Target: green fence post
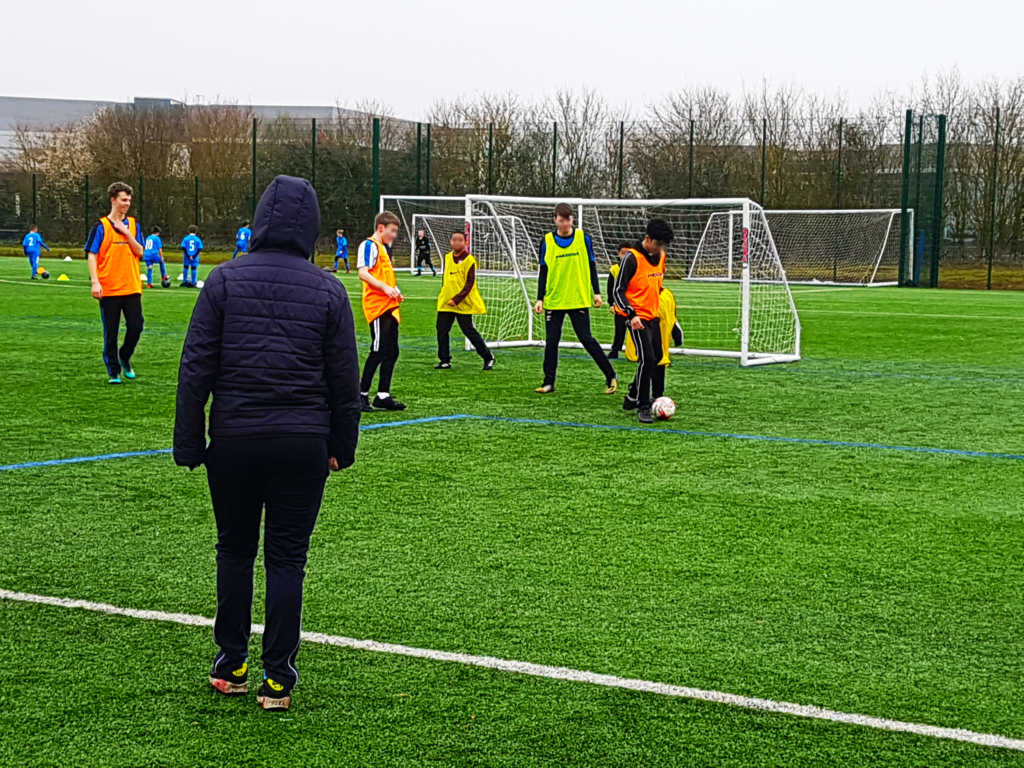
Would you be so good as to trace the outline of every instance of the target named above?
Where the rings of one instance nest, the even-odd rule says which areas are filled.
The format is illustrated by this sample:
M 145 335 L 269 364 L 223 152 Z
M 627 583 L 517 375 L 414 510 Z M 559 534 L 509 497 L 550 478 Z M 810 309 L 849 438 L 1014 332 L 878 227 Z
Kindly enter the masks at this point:
M 193 224 L 198 227 L 200 223 L 200 215 L 199 192 L 200 183 L 198 176 L 194 176 L 194 209 Z
M 416 195 L 422 195 L 422 122 L 417 122 L 416 147 Z
M 843 167 L 842 163 L 843 139 L 843 118 L 840 118 L 838 125 L 838 146 L 836 176 L 836 209 L 842 208 L 842 187 Z M 833 245 L 834 249 L 833 262 L 833 282 L 838 281 L 838 269 L 839 243 L 838 230 L 833 234 Z M 835 223 L 838 227 L 838 222 L 834 216 Z
M 913 110 L 907 109 L 905 118 L 901 198 L 900 238 L 898 273 L 898 284 L 905 285 L 907 277 L 907 260 L 909 241 L 912 234 L 908 226 L 909 194 L 910 190 L 911 152 L 913 129 Z
M 256 206 L 257 180 L 257 118 L 254 117 L 252 123 L 252 147 L 251 170 L 251 213 L 254 217 Z
M 557 121 L 553 122 L 552 147 L 552 162 L 551 185 L 551 196 L 554 197 L 557 195 L 557 164 L 558 140 Z
M 488 173 L 487 192 L 489 195 L 493 194 L 493 162 L 494 140 L 494 122 L 489 123 L 488 146 Z
M 923 133 L 924 115 L 920 115 L 918 119 L 917 153 L 916 170 L 914 203 L 915 213 L 915 226 L 923 226 L 923 222 L 919 225 L 916 220 L 920 212 L 922 177 L 923 153 Z
M 937 288 L 939 283 L 939 266 L 942 250 L 943 228 L 944 179 L 945 165 L 947 116 L 943 115 L 938 115 L 938 139 L 935 182 L 936 186 L 934 211 L 930 287 Z
M 997 105 L 995 112 L 995 126 L 993 152 L 992 191 L 990 205 L 990 215 L 989 250 L 987 270 L 987 290 L 991 290 L 993 269 L 996 225 L 995 227 L 997 203 L 997 186 L 998 182 L 1001 116 L 1000 109 Z
M 425 195 L 432 195 L 432 170 L 431 166 L 432 154 L 432 123 L 427 123 L 426 150 L 426 164 Z
M 689 160 L 688 183 L 688 197 L 693 198 L 694 176 L 694 148 L 695 122 L 692 118 L 689 122 Z
M 836 179 L 837 183 L 836 196 L 836 209 L 842 209 L 842 197 L 844 170 L 843 165 L 843 137 L 844 119 L 840 118 L 838 125 L 838 143 L 837 164 Z
M 88 174 L 85 175 L 84 192 L 84 221 L 85 239 L 87 242 L 90 231 L 90 178 Z
M 311 184 L 315 190 L 317 179 L 317 148 L 318 140 L 317 121 L 315 117 L 311 121 L 312 126 L 311 131 Z
M 625 125 L 624 121 L 620 121 L 618 156 L 618 198 L 621 199 L 624 197 L 624 151 Z
M 32 216 L 31 225 L 38 226 L 37 190 L 37 176 L 33 172 L 32 177 Z
M 145 220 L 144 215 L 144 178 L 139 176 L 138 183 L 138 193 L 137 197 L 138 201 L 138 211 L 137 222 L 138 226 L 142 226 L 142 224 Z
M 767 118 L 765 117 L 762 122 L 762 127 L 761 180 L 760 205 L 763 207 L 765 203 L 766 189 L 766 172 L 767 150 Z
M 375 211 L 379 210 L 380 186 L 380 144 L 381 126 L 379 117 L 374 117 L 372 127 L 372 203 L 371 210 Z

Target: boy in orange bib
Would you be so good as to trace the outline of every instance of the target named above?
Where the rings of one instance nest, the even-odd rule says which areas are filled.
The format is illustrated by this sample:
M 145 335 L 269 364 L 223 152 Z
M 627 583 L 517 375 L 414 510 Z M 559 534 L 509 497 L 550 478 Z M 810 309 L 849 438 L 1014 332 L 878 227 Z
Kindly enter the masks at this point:
M 400 221 L 395 214 L 385 211 L 377 215 L 375 222 L 375 234 L 360 244 L 356 256 L 359 277 L 362 282 L 362 307 L 371 332 L 371 351 L 365 363 L 360 389 L 363 413 L 378 410 L 398 411 L 405 410 L 407 406 L 391 396 L 390 391 L 394 369 L 399 355 L 399 330 L 401 318 L 400 306 L 404 298 L 397 286 L 389 250 L 398 233 Z M 369 395 L 378 368 L 380 372 L 377 395 L 371 403 Z
M 659 299 L 664 279 L 666 256 L 665 250 L 675 237 L 669 224 L 661 219 L 652 219 L 647 225 L 645 237 L 626 253 L 621 262 L 613 299 L 615 312 L 624 317 L 637 353 L 637 373 L 623 404 L 625 411 L 637 410 L 637 420 L 642 423 L 653 423 L 652 409 L 652 379 L 656 372 L 662 355 L 659 313 Z
M 104 334 L 103 357 L 108 373 L 108 384 L 120 384 L 122 373 L 126 379 L 134 379 L 136 375 L 130 361 L 141 335 L 144 323 L 141 298 L 142 290 L 138 260 L 143 256 L 145 239 L 136 220 L 128 215 L 132 200 L 132 187 L 117 181 L 108 188 L 111 211 L 94 225 L 85 246 L 91 283 L 92 296 L 99 301 Z M 122 313 L 125 319 L 126 331 L 123 344 L 118 348 L 118 335 Z

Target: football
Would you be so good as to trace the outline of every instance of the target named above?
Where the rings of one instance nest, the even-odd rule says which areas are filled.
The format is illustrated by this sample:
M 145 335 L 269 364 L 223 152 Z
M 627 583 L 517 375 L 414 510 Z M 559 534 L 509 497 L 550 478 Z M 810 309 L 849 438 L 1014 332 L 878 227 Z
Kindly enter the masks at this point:
M 660 397 L 653 402 L 651 410 L 653 415 L 659 420 L 670 420 L 676 411 L 676 405 L 674 401 L 667 397 Z
M 171 285 L 171 279 L 166 276 L 161 279 L 161 284 L 163 288 L 169 288 Z
M 50 278 L 50 274 L 49 272 L 44 270 L 41 274 L 42 279 L 46 280 Z

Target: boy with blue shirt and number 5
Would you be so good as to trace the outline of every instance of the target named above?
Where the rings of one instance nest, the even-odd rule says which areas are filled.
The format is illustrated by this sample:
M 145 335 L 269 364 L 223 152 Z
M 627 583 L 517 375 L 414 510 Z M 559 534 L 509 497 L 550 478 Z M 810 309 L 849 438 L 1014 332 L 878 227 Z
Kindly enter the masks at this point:
M 232 256 L 232 260 L 236 258 L 239 254 L 244 255 L 248 252 L 249 244 L 252 234 L 248 221 L 242 224 L 236 234 L 236 246 Z
M 162 241 L 160 237 L 161 230 L 157 227 L 153 227 L 150 235 L 146 238 L 144 248 L 144 259 L 147 269 L 147 288 L 153 288 L 153 271 L 154 265 L 159 265 L 161 276 L 161 285 L 165 288 L 170 287 L 170 281 L 167 275 L 165 263 L 162 250 Z
M 202 241 L 197 234 L 197 229 L 196 225 L 190 225 L 188 231 L 180 246 L 183 253 L 183 280 L 181 287 L 197 288 L 198 269 L 200 258 L 200 254 L 204 246 Z M 189 273 L 191 268 L 191 278 Z
M 38 231 L 38 227 L 34 225 L 26 235 L 23 240 L 23 249 L 25 254 L 29 260 L 32 272 L 31 279 L 36 280 L 39 275 L 39 260 L 42 248 L 49 252 L 50 248 L 46 245 Z M 49 278 L 49 274 L 45 269 L 42 272 L 44 279 Z
M 334 260 L 334 271 L 337 272 L 339 259 L 345 262 L 346 273 L 350 273 L 350 268 L 348 254 L 348 241 L 343 229 L 338 229 L 336 239 L 336 254 Z

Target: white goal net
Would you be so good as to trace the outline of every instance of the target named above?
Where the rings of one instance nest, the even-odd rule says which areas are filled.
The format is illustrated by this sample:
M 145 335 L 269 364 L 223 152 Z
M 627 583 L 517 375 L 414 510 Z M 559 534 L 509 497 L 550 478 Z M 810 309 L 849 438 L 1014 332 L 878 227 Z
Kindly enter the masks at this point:
M 901 210 L 897 209 L 866 209 L 862 210 L 766 210 L 765 214 L 789 282 L 799 282 L 873 286 L 894 285 L 898 284 Z M 909 231 L 913 232 L 913 210 L 908 212 Z
M 669 251 L 665 287 L 675 294 L 679 321 L 684 331 L 684 354 L 738 358 L 745 365 L 797 361 L 800 355 L 800 323 L 763 209 L 746 199 L 646 200 L 606 200 L 504 197 L 471 195 L 464 198 L 381 198 L 382 207 L 400 214 L 408 236 L 418 228 L 430 230 L 434 244 L 446 246 L 450 232 L 469 224 L 470 248 L 478 262 L 478 284 L 489 312 L 476 323 L 490 346 L 523 346 L 544 344 L 544 318 L 534 314 L 541 239 L 553 229 L 553 208 L 562 201 L 574 206 L 577 226 L 591 237 L 601 279 L 601 293 L 605 295 L 608 269 L 618 261 L 619 243 L 641 240 L 649 219 L 667 219 L 676 234 Z M 590 312 L 594 333 L 607 349 L 615 329 L 608 305 Z M 461 216 L 450 212 L 456 201 L 464 206 Z M 401 245 L 395 251 L 398 263 L 405 263 Z M 563 346 L 579 346 L 575 342 L 563 342 Z
M 465 222 L 465 197 L 421 196 L 382 196 L 380 200 L 380 211 L 387 210 L 398 215 L 402 223 L 399 228 L 399 234 L 392 246 L 392 256 L 396 270 L 401 269 L 415 270 L 416 257 L 415 250 L 415 240 L 418 229 L 424 228 L 425 222 L 416 217 L 429 216 L 453 216 Z M 434 246 L 431 254 L 435 267 L 439 267 L 441 258 L 447 251 L 448 239 L 439 240 L 432 237 L 431 241 Z

